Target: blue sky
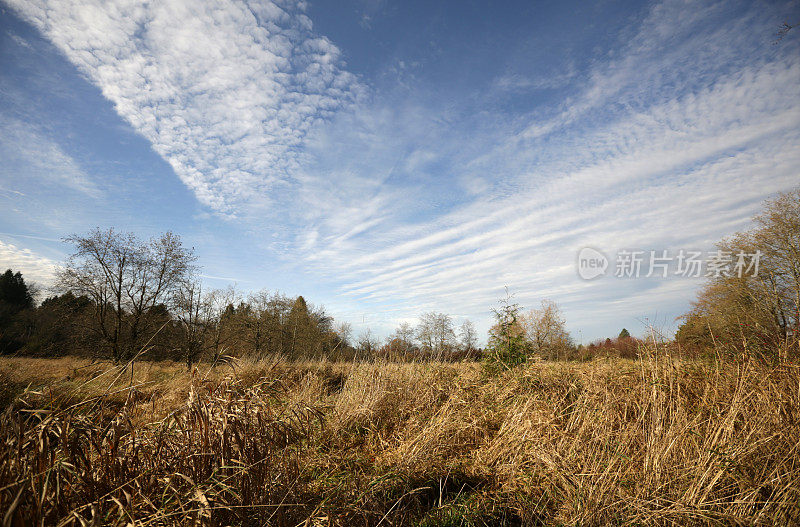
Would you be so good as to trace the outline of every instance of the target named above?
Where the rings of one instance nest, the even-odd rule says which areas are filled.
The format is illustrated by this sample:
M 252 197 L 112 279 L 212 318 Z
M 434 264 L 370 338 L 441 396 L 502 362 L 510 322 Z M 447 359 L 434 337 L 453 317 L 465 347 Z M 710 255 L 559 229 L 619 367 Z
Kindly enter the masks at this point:
M 323 304 L 337 318 L 385 335 L 400 322 L 432 309 L 471 319 L 484 332 L 491 322 L 490 309 L 508 286 L 520 305 L 535 308 L 544 297 L 560 303 L 574 337 L 582 341 L 616 334 L 622 326 L 641 334 L 647 321 L 670 332 L 703 281 L 694 277 L 580 280 L 574 265 L 581 247 L 597 247 L 612 257 L 621 249 L 661 250 L 710 249 L 719 238 L 746 227 L 763 200 L 800 182 L 800 46 L 796 29 L 775 44 L 779 24 L 800 22 L 799 2 L 515 2 L 401 2 L 366 0 L 331 2 L 161 2 L 12 0 L 0 5 L 0 267 L 11 267 L 45 286 L 70 249 L 58 239 L 99 226 L 135 231 L 144 237 L 172 229 L 197 251 L 208 286 L 277 290 Z

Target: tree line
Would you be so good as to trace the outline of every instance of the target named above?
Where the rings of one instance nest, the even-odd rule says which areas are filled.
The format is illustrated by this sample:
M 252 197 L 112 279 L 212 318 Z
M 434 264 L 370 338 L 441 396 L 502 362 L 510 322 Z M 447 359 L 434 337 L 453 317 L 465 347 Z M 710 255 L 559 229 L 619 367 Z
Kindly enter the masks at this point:
M 169 232 L 145 241 L 130 233 L 96 229 L 85 235 L 65 238 L 75 249 L 58 273 L 53 293 L 36 306 L 37 288 L 11 269 L 0 275 L 0 352 L 44 356 L 72 354 L 104 358 L 123 363 L 142 358 L 181 360 L 190 367 L 201 360 L 217 363 L 231 357 L 261 358 L 277 354 L 293 360 L 323 358 L 342 360 L 382 358 L 399 361 L 434 360 L 441 361 L 482 360 L 497 368 L 511 368 L 535 356 L 547 360 L 584 360 L 599 356 L 638 357 L 643 344 L 625 329 L 616 337 L 577 346 L 567 330 L 563 313 L 555 302 L 544 299 L 539 307 L 525 312 L 508 293 L 495 310 L 485 349 L 479 348 L 475 326 L 467 319 L 457 326 L 451 316 L 437 312 L 422 313 L 416 325 L 404 321 L 382 342 L 369 329 L 354 337 L 350 324 L 336 323 L 323 307 L 310 304 L 301 296 L 293 297 L 275 292 L 259 291 L 244 295 L 232 288 L 206 290 L 199 279 L 194 250 L 184 247 L 179 236 Z M 800 187 L 766 202 L 763 211 L 754 218 L 752 228 L 719 241 L 718 250 L 726 254 L 759 254 L 758 268 L 747 274 L 723 273 L 710 277 L 685 315 L 671 344 L 676 353 L 695 355 L 707 353 L 786 359 L 790 353 L 800 355 L 800 191 Z
M 83 355 L 125 363 L 139 359 L 184 361 L 189 367 L 201 360 L 215 363 L 235 357 L 261 358 L 278 355 L 294 360 L 307 359 L 351 360 L 381 357 L 393 360 L 451 360 L 474 359 L 480 355 L 473 323 L 466 321 L 456 331 L 451 316 L 440 313 L 424 313 L 416 327 L 404 323 L 382 344 L 368 329 L 353 339 L 351 325 L 337 322 L 323 308 L 307 303 L 303 296 L 292 297 L 277 292 L 259 291 L 244 295 L 231 288 L 205 290 L 199 276 L 194 251 L 184 246 L 179 236 L 169 232 L 145 241 L 131 233 L 96 229 L 85 235 L 73 235 L 65 239 L 74 251 L 58 272 L 53 294 L 35 306 L 36 288 L 10 269 L 0 276 L 0 352 L 42 356 Z
M 308 305 L 302 296 L 294 297 L 262 291 L 243 296 L 232 288 L 205 290 L 198 276 L 194 251 L 183 246 L 179 237 L 169 232 L 145 241 L 130 233 L 96 229 L 85 236 L 73 235 L 66 239 L 75 250 L 58 272 L 54 289 L 58 292 L 35 306 L 33 292 L 19 272 L 6 271 L 0 278 L 0 352 L 45 356 L 71 354 L 105 358 L 121 364 L 141 358 L 181 360 L 189 366 L 201 360 L 216 362 L 231 356 L 250 356 L 259 358 L 269 354 L 279 354 L 294 358 L 327 356 L 344 358 L 352 349 L 323 308 Z

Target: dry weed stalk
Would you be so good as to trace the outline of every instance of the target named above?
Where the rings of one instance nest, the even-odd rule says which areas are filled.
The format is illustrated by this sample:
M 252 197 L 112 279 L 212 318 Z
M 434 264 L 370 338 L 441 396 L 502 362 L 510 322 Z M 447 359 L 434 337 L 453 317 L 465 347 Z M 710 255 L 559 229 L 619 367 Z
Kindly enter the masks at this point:
M 800 522 L 800 368 L 792 363 L 707 363 L 678 360 L 654 346 L 637 361 L 613 359 L 582 363 L 535 363 L 487 377 L 476 364 L 292 363 L 281 360 L 235 365 L 235 373 L 203 370 L 190 375 L 171 365 L 142 366 L 132 384 L 108 386 L 101 368 L 87 368 L 47 390 L 26 390 L 0 418 L 0 513 L 5 525 L 299 525 L 424 525 L 793 524 Z M 5 371 L 0 361 L 0 374 L 19 383 L 21 373 Z M 26 372 L 32 379 L 43 363 Z

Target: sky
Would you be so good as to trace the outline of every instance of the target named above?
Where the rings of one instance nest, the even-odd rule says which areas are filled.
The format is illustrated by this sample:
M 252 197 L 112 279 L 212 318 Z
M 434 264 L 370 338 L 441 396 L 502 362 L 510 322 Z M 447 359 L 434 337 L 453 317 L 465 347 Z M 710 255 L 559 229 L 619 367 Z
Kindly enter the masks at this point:
M 521 2 L 346 0 L 332 1 L 0 0 L 0 264 L 45 287 L 52 285 L 54 270 L 71 252 L 61 238 L 97 227 L 131 231 L 145 238 L 171 229 L 195 250 L 207 288 L 234 285 L 244 293 L 262 289 L 303 296 L 359 332 L 368 327 L 381 336 L 428 310 L 449 313 L 457 325 L 469 318 L 484 335 L 498 300 L 508 291 L 522 308 L 535 308 L 546 298 L 559 303 L 573 337 L 580 342 L 616 335 L 622 327 L 643 335 L 650 326 L 670 334 L 705 280 L 681 275 L 671 266 L 666 275 L 645 276 L 650 252 L 711 251 L 720 238 L 749 227 L 763 201 L 800 183 L 800 28 L 776 38 L 781 23 L 800 23 L 799 1 Z M 578 252 L 589 246 L 609 260 L 607 274 L 588 281 L 578 274 Z M 643 251 L 642 276 L 614 277 L 620 251 Z

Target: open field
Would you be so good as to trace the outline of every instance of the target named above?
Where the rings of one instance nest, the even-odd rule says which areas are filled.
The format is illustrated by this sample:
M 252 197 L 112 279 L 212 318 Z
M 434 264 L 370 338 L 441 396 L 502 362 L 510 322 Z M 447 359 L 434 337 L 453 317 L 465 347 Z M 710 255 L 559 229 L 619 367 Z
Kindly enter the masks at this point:
M 82 359 L 0 358 L 0 383 L 4 405 L 11 403 L 0 424 L 0 515 L 4 525 L 165 525 L 193 523 L 207 525 L 672 525 L 677 524 L 786 525 L 800 522 L 800 372 L 796 365 L 691 363 L 652 357 L 640 361 L 614 359 L 580 363 L 535 362 L 497 376 L 485 376 L 479 364 L 274 362 L 246 363 L 212 369 L 202 364 L 190 374 L 178 363 L 137 363 L 132 375 L 104 363 L 92 364 Z

